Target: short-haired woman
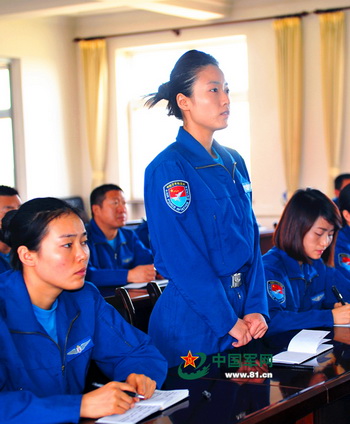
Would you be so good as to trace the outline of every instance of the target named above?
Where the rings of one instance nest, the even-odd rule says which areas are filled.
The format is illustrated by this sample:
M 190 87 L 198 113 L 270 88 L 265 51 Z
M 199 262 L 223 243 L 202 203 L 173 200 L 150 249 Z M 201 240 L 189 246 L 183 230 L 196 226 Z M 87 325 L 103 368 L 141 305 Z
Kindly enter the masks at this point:
M 341 220 L 338 208 L 328 197 L 318 190 L 314 189 L 302 189 L 295 192 L 286 205 L 274 234 L 274 247 L 263 256 L 270 315 L 269 334 L 295 329 L 300 329 L 330 326 L 334 324 L 350 324 L 350 305 L 341 305 L 331 289 L 334 284 L 345 299 L 350 300 L 350 281 L 344 278 L 340 272 L 328 265 L 332 265 L 335 236 L 341 225 Z

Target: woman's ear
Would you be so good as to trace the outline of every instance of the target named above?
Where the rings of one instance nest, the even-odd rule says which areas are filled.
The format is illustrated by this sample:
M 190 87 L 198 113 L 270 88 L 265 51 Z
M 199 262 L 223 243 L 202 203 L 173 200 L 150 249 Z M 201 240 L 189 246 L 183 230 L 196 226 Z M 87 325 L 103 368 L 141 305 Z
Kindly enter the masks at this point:
M 186 96 L 181 93 L 178 93 L 176 97 L 176 100 L 179 108 L 183 111 L 185 111 L 189 109 L 189 101 L 190 101 L 189 97 Z
M 342 214 L 344 218 L 348 225 L 350 225 L 350 212 L 348 210 L 344 209 L 342 212 Z
M 27 247 L 22 245 L 18 247 L 17 252 L 18 256 L 20 260 L 24 265 L 31 266 L 31 267 L 35 265 L 36 263 L 36 252 L 28 250 L 28 248 Z

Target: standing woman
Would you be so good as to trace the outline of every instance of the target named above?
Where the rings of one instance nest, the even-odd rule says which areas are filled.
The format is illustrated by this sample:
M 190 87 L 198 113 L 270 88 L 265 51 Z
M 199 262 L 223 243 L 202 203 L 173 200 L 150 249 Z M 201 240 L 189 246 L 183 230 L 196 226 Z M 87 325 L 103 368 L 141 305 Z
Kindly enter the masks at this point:
M 332 265 L 335 240 L 338 231 L 341 225 L 341 220 L 338 208 L 325 194 L 315 189 L 300 189 L 294 193 L 285 207 L 274 234 L 274 247 L 263 256 L 269 305 L 270 320 L 268 334 L 300 329 L 322 327 L 331 327 L 335 324 L 350 324 L 350 305 L 341 305 L 331 289 L 334 284 L 343 296 L 345 301 L 350 302 L 350 282 L 336 268 L 327 265 Z
M 339 196 L 338 201 L 339 209 L 342 216 L 343 226 L 339 232 L 338 235 L 335 248 L 334 264 L 336 268 L 340 270 L 344 275 L 346 277 L 350 279 L 350 184 L 342 189 Z
M 84 281 L 89 255 L 85 228 L 82 221 L 75 210 L 63 201 L 51 197 L 26 202 L 16 211 L 8 212 L 2 222 L 2 240 L 11 246 L 12 266 L 17 271 L 9 271 L 0 275 L 0 422 L 13 424 L 34 423 L 39 424 L 78 423 L 81 417 L 96 418 L 112 414 L 120 414 L 133 407 L 135 398 L 128 396 L 123 390 L 138 392 L 147 398 L 151 396 L 156 385 L 160 386 L 164 380 L 167 368 L 165 360 L 150 343 L 149 337 L 128 324 L 111 305 L 107 304 L 93 285 Z M 85 378 L 92 358 L 103 373 L 113 381 L 84 395 Z
M 155 265 L 160 274 L 169 280 L 169 284 L 157 302 L 151 316 L 149 330 L 152 340 L 167 359 L 170 366 L 182 363 L 181 356 L 185 356 L 189 351 L 209 354 L 245 345 L 253 338 L 261 338 L 266 331 L 267 302 L 263 284 L 264 278 L 260 250 L 258 229 L 252 209 L 251 185 L 244 161 L 236 151 L 223 147 L 213 139 L 215 131 L 226 128 L 230 111 L 229 88 L 215 58 L 203 52 L 192 50 L 180 57 L 170 75 L 170 81 L 160 86 L 158 92 L 151 96 L 146 103 L 150 108 L 163 99 L 168 101 L 168 113 L 183 121 L 175 141 L 156 157 L 146 169 L 145 180 L 145 204 L 151 243 L 155 256 Z

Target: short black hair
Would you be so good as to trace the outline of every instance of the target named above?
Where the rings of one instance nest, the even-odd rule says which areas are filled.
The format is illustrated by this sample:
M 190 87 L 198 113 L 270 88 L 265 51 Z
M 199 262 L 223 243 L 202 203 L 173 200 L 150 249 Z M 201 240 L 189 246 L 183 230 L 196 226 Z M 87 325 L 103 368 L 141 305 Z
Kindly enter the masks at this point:
M 91 212 L 93 216 L 92 210 L 92 206 L 96 204 L 100 206 L 101 206 L 105 198 L 105 196 L 107 192 L 116 190 L 117 191 L 124 191 L 118 185 L 112 184 L 104 184 L 100 186 L 99 186 L 94 189 L 93 190 L 90 195 L 90 202 Z
M 342 226 L 341 216 L 338 208 L 333 201 L 320 191 L 315 189 L 308 188 L 306 189 L 300 189 L 295 192 L 286 205 L 273 236 L 275 246 L 286 252 L 289 256 L 298 261 L 305 263 L 311 263 L 305 252 L 303 245 L 303 240 L 305 235 L 310 229 L 320 216 L 334 226 L 334 236 L 332 242 L 323 254 L 322 259 L 331 266 L 332 262 L 335 241 L 337 232 Z
M 19 195 L 18 191 L 15 188 L 4 185 L 0 185 L 0 196 L 12 196 Z
M 8 211 L 2 220 L 2 227 L 0 230 L 0 240 L 7 244 L 11 249 L 10 257 L 12 267 L 17 270 L 23 269 L 22 263 L 18 255 L 18 247 L 22 245 L 33 251 L 39 251 L 42 240 L 46 234 L 49 223 L 54 219 L 64 215 L 74 214 L 81 218 L 79 210 L 69 205 L 68 203 L 56 198 L 47 197 L 45 198 L 36 198 L 28 201 L 21 205 L 19 209 Z
M 334 181 L 334 187 L 336 190 L 340 190 L 343 182 L 346 179 L 350 179 L 350 173 L 344 173 L 337 176 Z

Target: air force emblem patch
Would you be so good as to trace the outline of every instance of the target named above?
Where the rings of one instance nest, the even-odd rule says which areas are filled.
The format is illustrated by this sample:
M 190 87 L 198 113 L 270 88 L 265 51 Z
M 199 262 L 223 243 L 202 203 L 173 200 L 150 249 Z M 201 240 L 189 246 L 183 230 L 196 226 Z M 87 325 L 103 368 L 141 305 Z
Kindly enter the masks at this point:
M 190 204 L 191 200 L 191 196 L 189 184 L 187 181 L 178 180 L 174 181 L 168 183 L 163 187 L 165 199 L 167 204 L 170 208 L 176 212 L 181 214 L 187 210 Z
M 267 282 L 267 289 L 268 293 L 273 300 L 279 303 L 283 303 L 285 300 L 285 288 L 283 284 L 277 281 L 270 280 L 268 281 Z
M 67 351 L 67 360 L 68 362 L 73 359 L 84 351 L 88 350 L 94 346 L 94 343 L 93 343 L 91 338 L 87 338 L 70 347 Z
M 338 257 L 339 265 L 345 268 L 350 271 L 350 255 L 345 253 L 341 253 L 337 255 L 339 256 Z

